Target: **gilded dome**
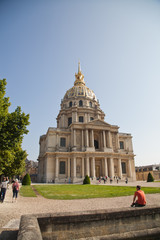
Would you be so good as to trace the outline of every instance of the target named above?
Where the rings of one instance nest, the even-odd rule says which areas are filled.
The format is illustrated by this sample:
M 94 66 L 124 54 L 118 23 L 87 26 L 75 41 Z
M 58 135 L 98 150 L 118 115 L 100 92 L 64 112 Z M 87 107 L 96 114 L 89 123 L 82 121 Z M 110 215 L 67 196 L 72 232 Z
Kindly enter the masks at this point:
M 96 100 L 97 102 L 97 99 L 95 93 L 85 85 L 84 76 L 81 71 L 80 66 L 80 62 L 78 68 L 78 72 L 79 73 L 75 74 L 75 79 L 74 86 L 67 91 L 63 99 L 64 100 L 65 100 L 76 97 L 83 97 L 88 98 L 92 100 Z

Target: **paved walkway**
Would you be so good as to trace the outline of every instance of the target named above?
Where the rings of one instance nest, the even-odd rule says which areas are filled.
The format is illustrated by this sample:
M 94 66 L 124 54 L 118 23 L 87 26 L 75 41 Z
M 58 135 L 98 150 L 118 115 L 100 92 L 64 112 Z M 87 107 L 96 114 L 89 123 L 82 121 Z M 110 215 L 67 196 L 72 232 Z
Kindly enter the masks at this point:
M 37 196 L 36 198 L 29 198 L 18 196 L 18 200 L 17 203 L 12 203 L 12 193 L 11 188 L 7 191 L 5 200 L 3 204 L 0 204 L 0 239 L 11 239 L 11 238 L 5 238 L 4 233 L 12 230 L 18 230 L 21 215 L 27 214 L 38 213 L 46 213 L 53 212 L 51 213 L 60 212 L 65 212 L 84 211 L 89 210 L 112 209 L 124 207 L 129 207 L 132 201 L 133 196 L 122 197 L 112 198 L 88 199 L 72 200 L 60 200 L 46 199 L 41 196 Z M 127 186 L 132 186 L 141 185 L 143 189 L 143 187 L 160 187 L 160 182 L 149 183 L 143 182 L 134 182 L 126 184 L 123 182 L 117 183 L 119 184 L 113 182 L 112 185 Z M 160 194 L 146 194 L 147 201 L 147 205 L 160 205 Z M 104 185 L 111 185 L 109 182 Z M 13 239 L 17 238 L 12 238 Z M 3 238 L 2 237 L 3 234 Z

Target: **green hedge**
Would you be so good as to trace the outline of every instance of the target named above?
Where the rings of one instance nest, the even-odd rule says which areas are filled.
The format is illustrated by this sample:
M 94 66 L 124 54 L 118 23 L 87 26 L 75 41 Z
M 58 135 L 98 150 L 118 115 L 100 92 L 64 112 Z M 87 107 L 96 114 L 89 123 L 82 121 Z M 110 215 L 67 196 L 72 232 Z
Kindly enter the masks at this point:
M 86 175 L 84 181 L 83 179 L 83 184 L 90 184 L 90 179 L 88 175 Z
M 24 177 L 22 181 L 22 185 L 31 185 L 31 179 L 29 174 L 27 173 Z
M 154 179 L 151 173 L 149 171 L 148 175 L 147 182 L 154 182 Z

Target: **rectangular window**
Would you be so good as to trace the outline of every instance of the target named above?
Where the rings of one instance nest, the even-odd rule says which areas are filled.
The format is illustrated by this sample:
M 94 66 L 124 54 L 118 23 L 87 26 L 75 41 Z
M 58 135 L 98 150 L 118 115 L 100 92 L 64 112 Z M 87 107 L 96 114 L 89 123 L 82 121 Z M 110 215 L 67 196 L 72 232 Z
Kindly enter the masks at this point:
M 66 147 L 66 138 L 60 138 L 60 146 L 62 147 Z
M 122 173 L 125 174 L 126 174 L 126 163 L 124 162 L 121 163 L 122 169 Z
M 79 118 L 79 122 L 83 122 L 83 116 L 80 116 Z
M 58 173 L 62 174 L 65 174 L 65 161 L 60 161 L 60 172 Z
M 95 119 L 92 117 L 90 117 L 90 121 L 93 121 Z
M 71 117 L 69 118 L 68 119 L 68 127 L 72 122 L 72 117 Z
M 120 149 L 124 149 L 124 142 L 122 141 L 120 141 Z

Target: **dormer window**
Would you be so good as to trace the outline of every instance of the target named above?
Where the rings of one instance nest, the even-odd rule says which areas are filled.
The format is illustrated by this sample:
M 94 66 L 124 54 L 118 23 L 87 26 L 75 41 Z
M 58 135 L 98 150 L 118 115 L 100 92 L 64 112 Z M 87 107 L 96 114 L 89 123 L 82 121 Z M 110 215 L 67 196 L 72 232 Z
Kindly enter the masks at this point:
M 81 99 L 79 102 L 79 106 L 82 107 L 83 105 L 83 101 Z
M 72 107 L 72 101 L 69 102 L 69 107 Z

